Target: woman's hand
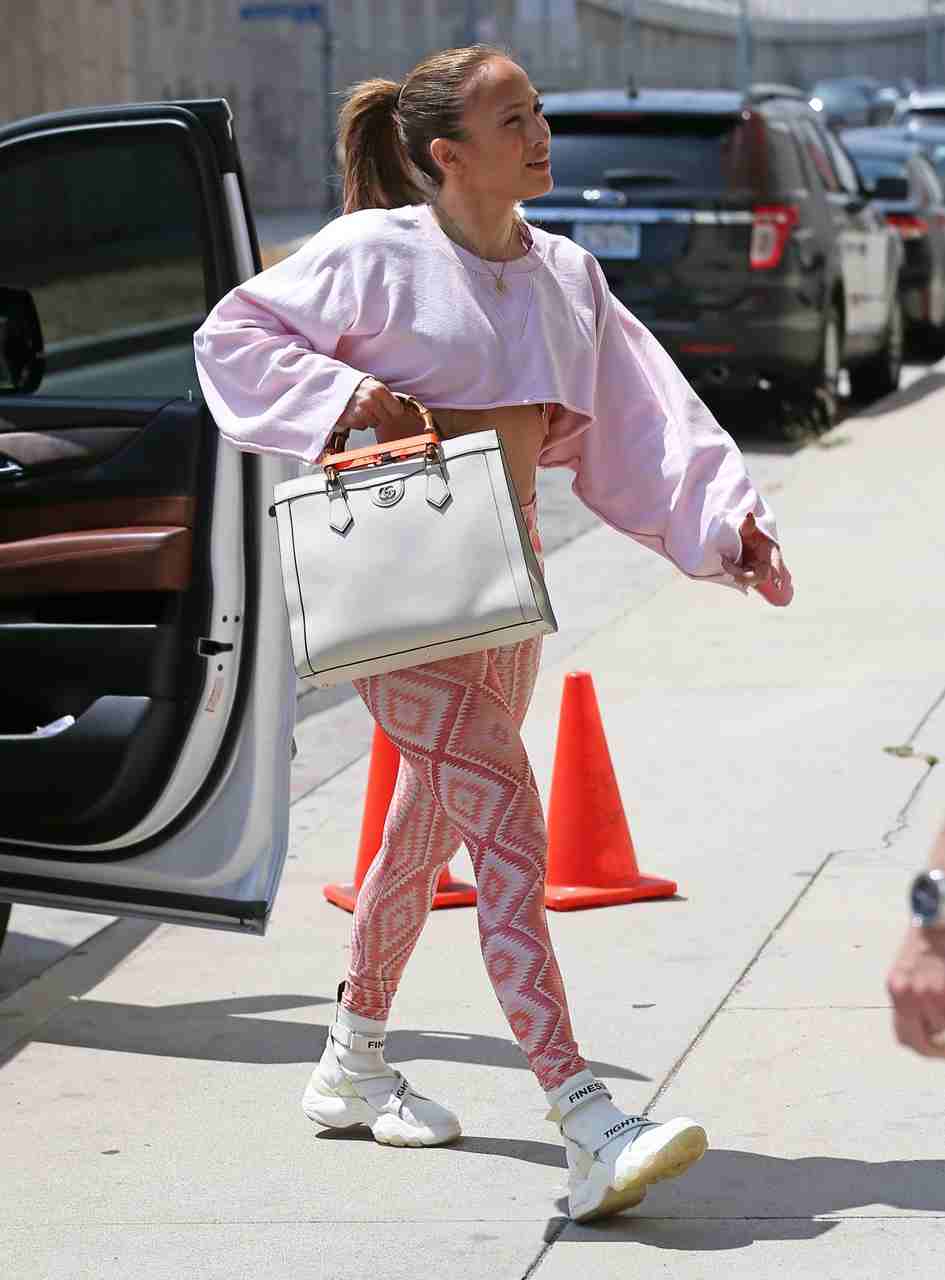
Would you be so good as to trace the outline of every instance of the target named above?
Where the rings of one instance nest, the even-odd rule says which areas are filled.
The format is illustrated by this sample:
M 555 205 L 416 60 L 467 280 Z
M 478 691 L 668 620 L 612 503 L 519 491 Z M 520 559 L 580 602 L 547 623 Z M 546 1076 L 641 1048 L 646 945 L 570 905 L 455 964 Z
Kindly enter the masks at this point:
M 899 1041 L 924 1056 L 945 1058 L 945 933 L 938 929 L 926 931 L 911 925 L 887 978 L 887 989 L 893 1004 L 895 1034 Z
M 736 564 L 723 555 L 721 564 L 743 590 L 756 589 L 770 605 L 787 606 L 793 597 L 793 587 L 791 575 L 781 556 L 780 548 L 758 528 L 753 514 L 748 513 L 740 529 L 743 550 L 740 563 Z
M 368 375 L 359 384 L 335 425 L 335 430 L 368 430 L 380 426 L 396 430 L 407 408 L 385 384 Z

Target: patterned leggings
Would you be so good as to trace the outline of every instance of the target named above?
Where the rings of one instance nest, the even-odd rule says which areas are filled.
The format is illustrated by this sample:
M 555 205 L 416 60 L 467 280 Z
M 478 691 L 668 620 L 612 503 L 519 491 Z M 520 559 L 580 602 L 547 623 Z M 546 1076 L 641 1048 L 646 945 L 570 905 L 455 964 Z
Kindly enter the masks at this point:
M 342 1002 L 364 1017 L 386 1019 L 404 968 L 426 922 L 439 872 L 464 842 L 475 870 L 480 941 L 486 968 L 509 1025 L 544 1090 L 552 1089 L 585 1067 L 572 1032 L 566 996 L 548 930 L 544 904 L 546 832 L 539 794 L 519 731 L 535 685 L 542 640 L 536 639 L 358 680 L 354 684 L 375 719 L 401 753 L 401 762 L 381 848 L 361 886 L 354 916 L 351 960 Z M 536 551 L 541 554 L 534 503 L 523 507 Z

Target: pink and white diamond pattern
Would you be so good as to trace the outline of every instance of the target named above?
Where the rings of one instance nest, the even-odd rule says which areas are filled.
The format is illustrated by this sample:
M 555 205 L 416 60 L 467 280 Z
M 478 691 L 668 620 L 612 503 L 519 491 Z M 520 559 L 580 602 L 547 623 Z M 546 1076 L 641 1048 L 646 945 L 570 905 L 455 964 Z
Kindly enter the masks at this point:
M 427 917 L 440 870 L 464 842 L 471 858 L 477 880 L 479 933 L 486 968 L 511 1028 L 544 1090 L 553 1088 L 585 1067 L 574 1039 L 563 984 L 548 931 L 543 900 L 547 841 L 540 799 L 519 730 L 533 692 L 541 650 L 540 638 L 516 645 L 453 658 L 354 682 L 372 714 L 401 752 L 400 768 L 381 848 L 361 886 L 354 916 L 351 960 L 343 1002 L 363 1016 L 386 1019 L 403 970 Z

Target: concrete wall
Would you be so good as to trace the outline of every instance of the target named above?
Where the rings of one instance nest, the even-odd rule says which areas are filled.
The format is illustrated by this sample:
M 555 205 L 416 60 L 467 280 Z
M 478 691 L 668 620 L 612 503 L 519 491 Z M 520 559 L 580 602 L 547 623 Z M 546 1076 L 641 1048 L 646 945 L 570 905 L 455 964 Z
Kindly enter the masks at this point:
M 318 206 L 324 201 L 325 144 L 322 31 L 315 22 L 241 20 L 243 0 L 0 0 L 0 120 L 92 103 L 222 95 L 233 105 L 255 205 L 269 210 Z M 642 86 L 732 87 L 736 73 L 736 30 L 733 18 L 663 0 L 636 0 L 636 42 L 624 42 L 623 0 L 478 0 L 478 37 L 510 45 L 544 89 L 621 84 L 633 67 Z M 884 23 L 834 24 L 755 23 L 753 78 L 807 83 L 820 75 L 857 71 L 925 79 L 925 24 L 915 19 Z M 333 0 L 336 34 L 333 91 L 376 74 L 398 79 L 429 51 L 468 40 L 470 7 L 465 0 Z M 338 98 L 328 105 L 333 118 Z

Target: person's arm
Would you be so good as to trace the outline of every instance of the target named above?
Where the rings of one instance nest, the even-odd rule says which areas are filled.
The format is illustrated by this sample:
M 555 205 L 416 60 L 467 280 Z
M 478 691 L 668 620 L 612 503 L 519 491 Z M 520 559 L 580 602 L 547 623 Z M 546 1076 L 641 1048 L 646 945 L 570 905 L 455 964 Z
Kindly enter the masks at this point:
M 945 1058 L 945 924 L 929 929 L 913 923 L 909 927 L 887 977 L 887 989 L 892 1001 L 895 1034 L 900 1042 L 924 1056 Z M 945 826 L 931 849 L 930 868 L 945 872 Z
M 611 294 L 596 262 L 589 265 L 596 298 L 597 339 L 593 421 L 583 432 L 545 455 L 545 465 L 569 465 L 576 473 L 573 489 L 577 496 L 604 521 L 672 561 L 686 575 L 731 586 L 758 586 L 758 570 L 770 565 L 779 540 L 772 510 L 752 485 L 742 455 L 656 338 Z M 780 584 L 772 603 L 787 604 L 790 598 L 790 577 L 776 556 Z M 738 580 L 744 575 L 732 571 L 736 565 L 747 571 L 747 582 Z
M 329 435 L 367 374 L 336 359 L 337 346 L 358 315 L 357 290 L 353 287 L 348 256 L 319 235 L 295 254 L 234 289 L 216 305 L 193 337 L 199 381 L 209 409 L 222 435 L 242 450 L 292 455 L 311 463 L 317 460 Z

